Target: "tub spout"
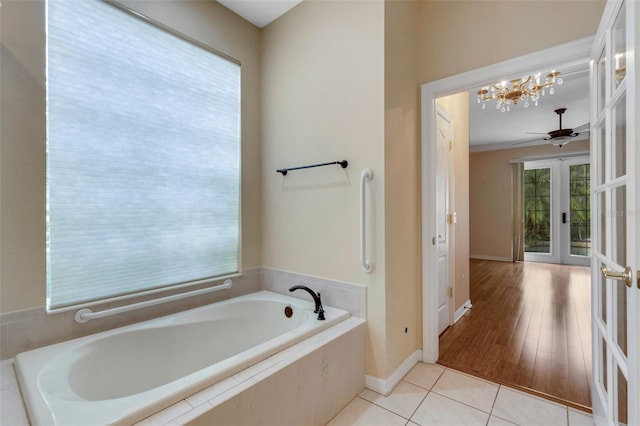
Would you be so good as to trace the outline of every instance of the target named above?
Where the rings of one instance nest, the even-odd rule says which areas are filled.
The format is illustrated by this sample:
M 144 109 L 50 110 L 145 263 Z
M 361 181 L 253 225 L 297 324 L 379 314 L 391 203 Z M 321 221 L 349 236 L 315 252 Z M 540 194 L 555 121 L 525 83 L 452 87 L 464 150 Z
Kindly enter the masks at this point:
M 319 292 L 317 293 L 308 287 L 300 285 L 296 285 L 289 288 L 290 292 L 301 289 L 306 291 L 313 297 L 315 304 L 315 308 L 314 313 L 318 314 L 317 320 L 325 320 L 324 310 L 322 304 L 321 300 L 321 296 Z

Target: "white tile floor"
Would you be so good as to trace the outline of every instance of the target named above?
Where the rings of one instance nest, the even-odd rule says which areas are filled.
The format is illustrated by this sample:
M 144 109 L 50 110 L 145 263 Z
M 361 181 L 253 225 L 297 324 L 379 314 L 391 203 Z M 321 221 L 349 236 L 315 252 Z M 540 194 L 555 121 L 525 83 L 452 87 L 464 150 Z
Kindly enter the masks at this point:
M 330 422 L 328 426 L 418 425 L 423 426 L 441 425 L 446 426 L 480 425 L 497 426 L 529 425 L 552 426 L 593 426 L 593 421 L 591 416 L 581 411 L 464 374 L 454 370 L 431 364 L 418 363 L 403 379 L 387 397 L 366 389 L 352 401 Z

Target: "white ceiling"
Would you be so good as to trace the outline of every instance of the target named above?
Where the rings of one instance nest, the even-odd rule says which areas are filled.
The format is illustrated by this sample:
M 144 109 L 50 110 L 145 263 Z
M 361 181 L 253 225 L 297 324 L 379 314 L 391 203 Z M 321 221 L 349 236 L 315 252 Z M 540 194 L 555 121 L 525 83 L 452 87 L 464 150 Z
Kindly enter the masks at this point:
M 259 28 L 263 28 L 287 12 L 303 0 L 216 0 Z
M 495 101 L 488 101 L 484 111 L 481 105 L 477 103 L 477 88 L 470 91 L 470 150 L 475 151 L 512 147 L 515 142 L 531 140 L 546 136 L 525 133 L 530 132 L 546 133 L 559 128 L 558 116 L 553 110 L 560 108 L 568 108 L 562 118 L 562 129 L 575 128 L 589 122 L 589 73 L 587 67 L 563 73 L 563 85 L 555 85 L 555 94 L 550 96 L 548 92 L 541 98 L 537 107 L 532 104 L 526 109 L 520 102 L 509 111 L 503 113 L 495 108 Z M 576 140 L 588 138 L 588 132 L 577 137 Z M 531 146 L 537 143 L 515 145 L 518 146 Z M 539 144 L 548 143 L 540 140 Z

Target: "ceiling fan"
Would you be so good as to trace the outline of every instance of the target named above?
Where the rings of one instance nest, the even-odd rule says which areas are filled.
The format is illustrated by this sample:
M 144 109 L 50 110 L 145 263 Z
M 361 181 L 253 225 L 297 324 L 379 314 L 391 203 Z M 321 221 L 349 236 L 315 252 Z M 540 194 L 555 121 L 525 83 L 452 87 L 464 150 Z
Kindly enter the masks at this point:
M 589 123 L 586 123 L 573 129 L 562 129 L 562 116 L 567 109 L 565 108 L 560 108 L 553 111 L 558 115 L 559 121 L 559 128 L 546 133 L 524 132 L 528 134 L 533 134 L 546 135 L 546 136 L 531 140 L 527 140 L 513 143 L 513 145 L 517 145 L 536 142 L 539 141 L 550 141 L 554 146 L 561 147 L 569 143 L 574 138 L 580 135 L 580 134 L 589 133 Z

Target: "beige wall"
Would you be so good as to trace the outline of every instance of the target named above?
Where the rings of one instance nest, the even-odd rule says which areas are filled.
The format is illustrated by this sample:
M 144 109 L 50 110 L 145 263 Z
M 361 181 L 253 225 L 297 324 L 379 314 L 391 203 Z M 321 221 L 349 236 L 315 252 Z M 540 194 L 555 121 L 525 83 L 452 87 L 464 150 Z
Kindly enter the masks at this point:
M 387 364 L 381 377 L 387 377 L 417 349 L 421 347 L 422 323 L 421 282 L 420 163 L 420 155 L 418 131 L 418 115 L 419 94 L 417 76 L 417 31 L 415 17 L 418 3 L 408 2 L 386 1 L 385 6 L 385 120 L 384 125 L 385 143 L 384 147 L 385 175 L 385 214 L 386 306 Z
M 512 259 L 512 181 L 510 160 L 574 152 L 589 152 L 589 140 L 573 142 L 564 146 L 560 149 L 549 144 L 530 147 L 471 153 L 469 161 L 469 187 L 470 195 L 469 199 L 470 209 L 472 213 L 470 219 L 470 255 L 495 258 Z
M 384 3 L 379 1 L 356 2 L 338 1 L 305 1 L 263 30 L 262 45 L 262 225 L 263 235 L 262 254 L 263 266 L 367 285 L 368 309 L 367 374 L 379 375 L 385 371 L 385 264 L 384 71 Z M 359 256 L 359 178 L 364 167 L 373 170 L 371 219 L 373 226 L 369 247 L 374 268 L 370 275 L 361 271 Z M 350 161 L 347 169 L 334 166 L 291 172 L 285 177 L 276 173 L 276 169 L 344 159 Z
M 454 267 L 454 310 L 458 309 L 470 299 L 469 278 L 469 95 L 467 91 L 457 94 L 438 99 L 438 103 L 448 112 L 453 119 L 454 130 L 453 153 L 454 174 L 452 211 L 456 212 L 457 222 L 453 227 L 453 238 L 455 250 L 453 255 Z
M 440 1 L 419 1 L 418 22 L 420 47 L 419 66 L 420 83 L 425 83 L 485 66 L 586 37 L 594 35 L 604 8 L 605 0 L 568 0 L 550 1 L 528 0 L 517 1 L 507 0 L 470 0 Z
M 44 44 L 44 17 L 43 2 L 4 2 L 0 11 L 0 225 L 0 312 L 11 311 L 45 304 L 45 149 Z
M 0 201 L 1 205 L 0 230 L 0 312 L 10 312 L 45 305 L 45 111 L 44 70 L 44 3 L 40 1 L 5 1 L 1 9 L 1 67 L 0 178 Z M 127 5 L 173 28 L 242 61 L 242 178 L 243 182 L 242 205 L 243 213 L 242 260 L 244 268 L 260 266 L 261 232 L 260 174 L 261 166 L 259 139 L 260 119 L 259 109 L 260 85 L 260 30 L 214 2 L 186 1 L 143 1 L 139 2 L 126 2 Z

